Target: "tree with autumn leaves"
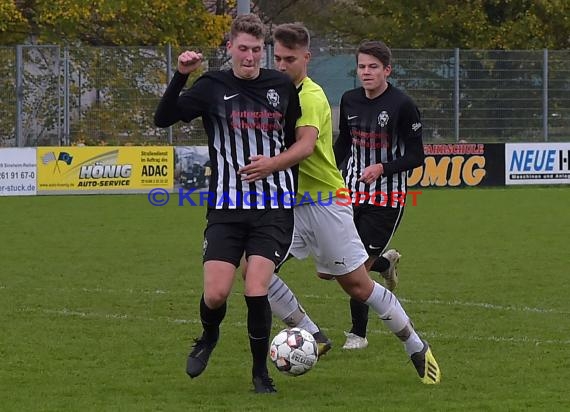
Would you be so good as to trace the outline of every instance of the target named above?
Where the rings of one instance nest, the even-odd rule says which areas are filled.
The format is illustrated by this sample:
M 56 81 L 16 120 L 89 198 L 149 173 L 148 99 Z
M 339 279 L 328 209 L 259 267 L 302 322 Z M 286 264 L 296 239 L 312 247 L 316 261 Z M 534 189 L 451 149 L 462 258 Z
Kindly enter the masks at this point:
M 263 15 L 266 22 L 270 25 L 287 21 L 304 21 L 312 31 L 323 36 L 328 35 L 347 44 L 353 44 L 364 38 L 382 38 L 394 48 L 417 48 L 524 49 L 565 49 L 570 47 L 570 3 L 566 0 L 426 0 L 252 0 L 252 10 Z M 48 44 L 77 44 L 101 46 L 199 45 L 203 47 L 219 46 L 231 21 L 230 11 L 235 10 L 236 0 L 203 1 L 199 0 L 3 0 L 0 4 L 0 45 L 10 45 L 30 42 Z
M 18 69 L 23 79 L 22 90 L 12 94 L 22 96 L 22 114 L 19 119 L 24 134 L 19 138 L 24 145 L 71 143 L 77 142 L 119 144 L 131 142 L 144 142 L 152 131 L 152 111 L 167 79 L 167 46 L 172 47 L 171 54 L 174 59 L 182 47 L 216 48 L 221 45 L 232 18 L 229 14 L 209 13 L 201 0 L 92 0 L 86 1 L 70 0 L 0 1 L 0 45 L 25 45 L 21 50 L 20 67 L 15 68 L 16 59 L 13 55 L 2 63 L 4 90 L 16 88 L 14 73 Z M 0 119 L 5 141 L 13 142 L 15 134 L 15 102 L 2 98 L 0 111 L 10 114 Z M 59 86 L 56 74 L 61 70 L 53 68 L 60 65 L 69 82 Z M 32 48 L 31 45 L 58 45 L 61 51 L 54 55 L 52 48 Z M 64 117 L 71 118 L 71 125 L 62 137 L 60 131 L 64 123 Z M 69 113 L 62 114 L 62 107 L 69 107 Z M 62 96 L 69 97 L 65 103 Z
M 304 21 L 312 31 L 324 37 L 334 38 L 336 44 L 353 45 L 364 39 L 382 39 L 393 48 L 428 49 L 491 49 L 495 50 L 570 49 L 570 2 L 566 0 L 417 0 L 284 0 L 279 2 L 272 0 L 255 0 L 255 4 L 268 16 L 270 21 L 278 23 L 299 20 Z
M 167 78 L 165 46 L 172 46 L 171 59 L 185 46 L 212 50 L 222 44 L 235 10 L 236 0 L 201 1 L 196 0 L 0 0 L 0 45 L 7 46 L 20 44 L 39 45 L 53 44 L 67 50 L 70 83 L 66 93 L 71 96 L 69 104 L 72 117 L 71 140 L 121 142 L 116 136 L 123 136 L 125 141 L 143 141 L 149 137 L 150 113 Z M 365 38 L 382 39 L 393 48 L 482 49 L 566 49 L 570 47 L 570 3 L 566 0 L 433 0 L 429 1 L 407 0 L 253 0 L 251 9 L 262 15 L 268 26 L 289 21 L 304 21 L 315 35 L 327 39 L 334 39 L 334 45 L 352 46 Z M 24 74 L 24 85 L 31 88 L 20 91 L 24 98 L 23 112 L 33 114 L 36 122 L 49 118 L 50 123 L 37 130 L 29 128 L 25 141 L 27 145 L 53 142 L 53 138 L 42 136 L 63 123 L 58 110 L 57 93 L 58 87 L 51 72 L 43 76 L 40 68 L 59 63 L 46 54 L 29 53 L 28 59 L 38 59 L 39 63 L 24 59 L 24 64 L 36 68 Z M 0 112 L 10 114 L 1 116 L 0 125 L 4 133 L 13 134 L 14 101 L 3 97 L 0 101 Z M 4 50 L 0 71 L 4 91 L 14 89 L 14 59 L 6 57 Z M 50 90 L 55 103 L 41 106 L 41 95 L 34 92 L 33 86 L 40 90 Z M 219 56 L 210 56 L 210 62 Z
M 0 4 L 0 44 L 7 45 L 30 43 L 47 44 L 78 44 L 94 46 L 122 46 L 199 45 L 203 47 L 214 47 L 220 44 L 231 22 L 231 16 L 225 14 L 221 15 L 208 12 L 201 0 L 91 0 L 87 1 L 75 0 L 23 0 L 9 1 L 3 0 Z

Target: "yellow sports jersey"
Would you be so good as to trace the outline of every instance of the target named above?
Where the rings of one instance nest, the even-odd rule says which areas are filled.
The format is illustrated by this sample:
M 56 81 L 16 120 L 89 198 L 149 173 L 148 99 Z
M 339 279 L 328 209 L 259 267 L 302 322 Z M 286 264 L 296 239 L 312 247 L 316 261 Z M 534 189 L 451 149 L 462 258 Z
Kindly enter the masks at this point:
M 335 196 L 337 191 L 345 187 L 345 183 L 336 165 L 333 147 L 332 118 L 330 106 L 322 88 L 306 76 L 298 88 L 302 115 L 296 122 L 296 127 L 307 126 L 312 126 L 318 129 L 318 137 L 313 154 L 301 162 L 299 166 L 298 187 L 297 204 L 317 203 Z

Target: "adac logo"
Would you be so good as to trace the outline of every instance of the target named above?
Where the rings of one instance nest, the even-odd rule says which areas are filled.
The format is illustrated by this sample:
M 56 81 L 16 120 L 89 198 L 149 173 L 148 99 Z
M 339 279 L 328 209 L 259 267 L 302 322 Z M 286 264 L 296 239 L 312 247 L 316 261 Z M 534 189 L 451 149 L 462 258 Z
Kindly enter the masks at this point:
M 42 163 L 45 165 L 55 161 L 55 165 L 53 173 L 57 170 L 61 174 L 60 162 L 64 162 L 66 165 L 70 166 L 73 160 L 73 156 L 66 152 L 61 152 L 56 156 L 55 152 L 51 151 L 44 154 L 42 158 Z

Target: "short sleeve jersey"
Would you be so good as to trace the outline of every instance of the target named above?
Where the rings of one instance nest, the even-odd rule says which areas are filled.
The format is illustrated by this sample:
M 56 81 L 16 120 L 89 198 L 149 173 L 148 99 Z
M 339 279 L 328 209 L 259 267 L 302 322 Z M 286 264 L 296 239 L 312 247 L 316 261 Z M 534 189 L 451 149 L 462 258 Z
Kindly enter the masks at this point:
M 297 199 L 301 202 L 313 203 L 333 197 L 339 189 L 344 188 L 344 182 L 341 174 L 336 166 L 332 138 L 332 119 L 330 106 L 322 88 L 308 77 L 298 86 L 302 115 L 296 122 L 296 126 L 312 126 L 318 130 L 318 136 L 313 154 L 299 164 L 299 182 Z

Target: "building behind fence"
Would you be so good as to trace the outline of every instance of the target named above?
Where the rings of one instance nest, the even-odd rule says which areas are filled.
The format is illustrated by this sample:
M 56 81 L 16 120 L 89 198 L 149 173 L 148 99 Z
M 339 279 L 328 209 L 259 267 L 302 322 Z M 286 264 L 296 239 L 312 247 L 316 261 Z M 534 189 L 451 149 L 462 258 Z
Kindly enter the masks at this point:
M 200 119 L 187 124 L 178 124 L 168 129 L 159 129 L 153 126 L 153 113 L 175 67 L 179 51 L 169 48 L 114 47 L 110 48 L 42 46 L 20 46 L 16 47 L 0 47 L 0 78 L 2 82 L 0 93 L 0 147 L 15 147 L 84 144 L 88 145 L 205 144 L 206 139 Z M 423 118 L 425 142 L 507 142 L 570 141 L 570 51 L 564 51 L 410 50 L 394 49 L 391 82 L 411 95 L 419 106 Z M 353 50 L 324 50 L 315 50 L 308 74 L 323 87 L 332 106 L 336 125 L 340 98 L 344 91 L 357 86 Z M 222 48 L 203 51 L 206 58 L 204 70 L 215 70 L 228 65 L 228 57 Z M 269 47 L 263 63 L 271 67 L 272 51 Z

